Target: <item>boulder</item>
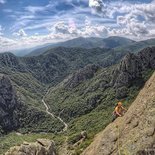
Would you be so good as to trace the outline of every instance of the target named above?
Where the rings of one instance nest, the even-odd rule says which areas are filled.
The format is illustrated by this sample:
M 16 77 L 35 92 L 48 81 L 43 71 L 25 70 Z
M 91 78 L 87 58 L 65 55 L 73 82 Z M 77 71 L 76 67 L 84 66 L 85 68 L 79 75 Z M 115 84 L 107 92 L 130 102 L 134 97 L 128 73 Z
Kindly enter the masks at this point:
M 24 142 L 24 143 L 19 146 L 17 146 L 10 148 L 10 150 L 4 154 L 7 155 L 56 155 L 55 144 L 53 141 L 46 139 L 37 139 L 37 141 L 33 143 Z

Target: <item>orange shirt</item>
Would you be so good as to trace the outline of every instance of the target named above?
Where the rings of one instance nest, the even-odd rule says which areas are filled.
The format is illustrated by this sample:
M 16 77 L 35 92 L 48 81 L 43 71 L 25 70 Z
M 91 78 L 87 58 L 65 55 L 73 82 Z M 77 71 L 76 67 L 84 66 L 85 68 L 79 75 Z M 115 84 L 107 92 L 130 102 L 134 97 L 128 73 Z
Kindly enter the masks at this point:
M 123 107 L 121 106 L 122 107 L 117 106 L 115 109 L 115 112 L 118 112 L 120 115 L 122 113 Z

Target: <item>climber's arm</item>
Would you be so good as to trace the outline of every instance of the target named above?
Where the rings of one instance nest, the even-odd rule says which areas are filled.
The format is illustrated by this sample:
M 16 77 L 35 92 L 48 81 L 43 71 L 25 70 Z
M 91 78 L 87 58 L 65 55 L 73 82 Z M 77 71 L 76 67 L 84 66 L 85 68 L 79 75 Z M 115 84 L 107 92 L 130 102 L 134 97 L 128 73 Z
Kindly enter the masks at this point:
M 122 109 L 126 111 L 128 110 L 122 106 Z

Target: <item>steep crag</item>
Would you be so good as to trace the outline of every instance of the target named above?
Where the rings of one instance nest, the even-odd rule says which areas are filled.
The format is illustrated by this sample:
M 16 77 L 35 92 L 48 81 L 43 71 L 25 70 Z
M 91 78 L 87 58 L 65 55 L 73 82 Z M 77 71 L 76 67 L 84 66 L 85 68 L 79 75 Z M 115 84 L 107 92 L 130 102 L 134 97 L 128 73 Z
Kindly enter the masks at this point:
M 83 155 L 112 155 L 123 154 L 135 155 L 142 151 L 143 150 L 149 148 L 148 150 L 152 150 L 150 149 L 151 147 L 153 152 L 153 148 L 155 144 L 155 90 L 155 72 L 150 79 L 145 85 L 144 87 L 140 92 L 135 101 L 134 101 L 124 117 L 122 117 L 118 118 L 115 122 L 108 125 L 105 130 L 104 130 L 96 136 L 93 142 L 82 154 Z

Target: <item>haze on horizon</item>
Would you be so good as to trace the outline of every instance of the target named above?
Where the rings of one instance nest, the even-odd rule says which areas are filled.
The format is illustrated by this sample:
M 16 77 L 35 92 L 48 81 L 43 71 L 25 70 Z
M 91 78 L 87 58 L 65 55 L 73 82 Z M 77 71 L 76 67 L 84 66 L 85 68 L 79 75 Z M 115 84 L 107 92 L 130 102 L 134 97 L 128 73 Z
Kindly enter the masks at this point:
M 99 37 L 118 36 L 127 37 L 134 40 L 142 40 L 151 38 L 155 38 L 155 0 L 90 0 L 40 0 L 42 1 L 34 0 L 15 0 L 0 0 L 0 52 L 2 52 L 24 48 L 27 48 L 48 43 L 52 43 L 60 41 L 64 41 L 70 39 L 82 36 L 83 37 Z

